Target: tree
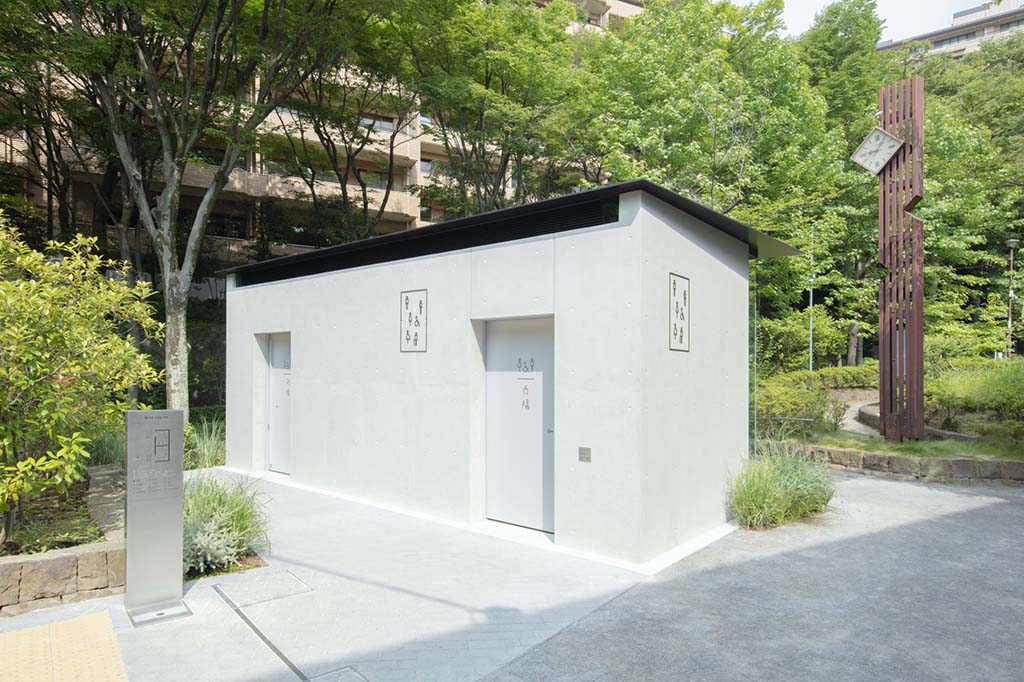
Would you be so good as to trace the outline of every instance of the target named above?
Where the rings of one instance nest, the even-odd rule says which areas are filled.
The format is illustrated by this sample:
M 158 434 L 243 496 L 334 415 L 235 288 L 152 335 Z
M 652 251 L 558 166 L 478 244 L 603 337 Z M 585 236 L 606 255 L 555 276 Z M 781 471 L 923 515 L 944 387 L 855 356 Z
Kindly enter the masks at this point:
M 538 9 L 531 0 L 494 0 L 488 3 L 471 0 L 429 0 L 407 4 L 393 22 L 409 49 L 415 74 L 414 89 L 420 94 L 422 108 L 432 119 L 432 132 L 440 139 L 448 159 L 422 195 L 439 200 L 451 216 L 477 213 L 548 196 L 554 189 L 548 169 L 553 159 L 547 152 L 547 119 L 561 104 L 572 59 L 572 43 L 566 29 L 577 14 L 575 8 L 563 0 L 556 0 Z
M 395 159 L 398 146 L 418 136 L 413 127 L 414 118 L 419 109 L 419 97 L 412 87 L 408 47 L 400 41 L 391 22 L 381 22 L 367 28 L 356 45 L 336 62 L 320 64 L 297 89 L 288 111 L 277 110 L 274 134 L 263 139 L 267 147 L 275 146 L 288 160 L 288 170 L 302 179 L 313 204 L 315 223 L 328 228 L 323 245 L 370 236 L 385 212 L 398 174 L 405 169 Z
M 620 31 L 606 35 L 604 47 L 584 66 L 598 70 L 609 93 L 608 133 L 615 146 L 606 166 L 615 181 L 646 176 L 726 214 L 739 206 L 757 203 L 766 197 L 781 196 L 794 185 L 815 186 L 817 148 L 826 138 L 822 103 L 807 86 L 807 74 L 794 47 L 780 36 L 781 2 L 771 0 L 742 8 L 729 4 L 704 0 L 682 3 L 652 2 Z
M 810 69 L 810 83 L 824 98 L 828 106 L 828 120 L 831 125 L 840 126 L 845 131 L 867 119 L 872 120 L 876 102 L 875 93 L 882 78 L 882 58 L 875 47 L 881 38 L 883 21 L 877 16 L 876 0 L 840 0 L 829 5 L 815 15 L 814 23 L 798 40 L 803 61 Z M 851 137 L 850 142 L 860 141 Z
M 133 199 L 159 265 L 167 324 L 165 344 L 167 407 L 188 411 L 186 312 L 189 293 L 210 213 L 242 155 L 253 143 L 260 125 L 321 63 L 334 60 L 368 21 L 371 11 L 359 1 L 342 5 L 333 0 L 313 0 L 306 3 L 185 0 L 148 0 L 140 2 L 69 0 L 29 0 L 39 26 L 47 31 L 59 59 L 71 74 L 84 74 L 82 80 L 96 91 Z M 179 240 L 180 196 L 186 170 L 204 145 L 214 143 L 222 152 L 186 234 Z M 130 135 L 138 121 L 160 141 L 155 178 L 161 185 L 155 196 L 145 181 L 143 163 Z
M 19 504 L 47 490 L 65 491 L 68 484 L 81 478 L 89 440 L 117 421 L 127 406 L 126 391 L 132 385 L 151 386 L 161 379 L 145 354 L 139 351 L 124 327 L 136 324 L 147 338 L 158 339 L 162 330 L 147 299 L 151 291 L 145 283 L 127 284 L 127 264 L 103 259 L 93 251 L 97 240 L 79 235 L 67 243 L 51 242 L 45 254 L 26 246 L 0 216 L 0 511 L 4 518 L 0 534 L 1 547 L 14 527 Z
M 0 28 L 0 39 L 11 48 L 0 55 L 0 130 L 12 140 L 11 148 L 18 157 L 18 162 L 4 165 L 2 172 L 8 184 L 34 185 L 45 192 L 47 198 L 46 219 L 48 240 L 56 235 L 70 236 L 74 222 L 72 199 L 72 155 L 68 147 L 74 136 L 69 135 L 69 114 L 77 106 L 65 83 L 54 77 L 53 69 L 39 57 L 39 35 L 15 16 Z

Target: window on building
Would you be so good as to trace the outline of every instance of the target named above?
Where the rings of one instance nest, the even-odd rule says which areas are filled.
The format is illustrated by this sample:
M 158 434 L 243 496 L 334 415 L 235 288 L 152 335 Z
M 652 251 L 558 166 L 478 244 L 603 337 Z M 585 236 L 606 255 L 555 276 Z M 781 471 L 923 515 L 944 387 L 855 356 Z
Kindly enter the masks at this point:
M 999 25 L 998 30 L 1001 32 L 1024 28 L 1024 19 L 1017 20 L 1005 23 Z
M 433 127 L 434 123 L 432 117 L 424 114 L 419 114 L 419 122 L 422 127 Z
M 429 159 L 421 159 L 420 164 L 420 170 L 423 175 L 430 175 L 433 170 L 433 161 Z
M 428 204 L 420 204 L 419 212 L 419 216 L 421 220 L 428 222 L 432 222 L 432 207 Z
M 951 46 L 974 40 L 977 34 L 975 32 L 967 33 L 938 40 L 933 43 L 933 47 L 938 48 Z
M 388 177 L 386 173 L 374 171 L 364 170 L 359 173 L 362 179 L 368 187 L 379 189 L 386 189 L 387 185 Z M 397 189 L 397 185 L 392 187 Z
M 588 14 L 587 23 L 590 25 L 599 27 L 603 25 L 602 14 L 592 12 Z
M 393 119 L 387 117 L 375 116 L 365 116 L 360 119 L 361 125 L 380 131 L 389 132 L 393 131 L 395 128 L 395 123 Z

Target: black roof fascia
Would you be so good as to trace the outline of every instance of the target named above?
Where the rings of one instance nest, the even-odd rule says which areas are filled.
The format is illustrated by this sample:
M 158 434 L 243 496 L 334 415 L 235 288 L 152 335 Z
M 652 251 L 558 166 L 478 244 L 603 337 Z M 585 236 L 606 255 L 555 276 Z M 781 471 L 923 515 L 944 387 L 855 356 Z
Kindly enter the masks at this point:
M 610 223 L 618 220 L 618 197 L 626 192 L 644 191 L 747 244 L 752 256 L 772 257 L 796 255 L 798 250 L 647 180 L 636 180 L 596 188 L 530 204 L 521 205 L 434 224 L 426 227 L 384 235 L 295 255 L 276 258 L 223 270 L 222 274 L 236 274 L 238 287 L 447 252 Z

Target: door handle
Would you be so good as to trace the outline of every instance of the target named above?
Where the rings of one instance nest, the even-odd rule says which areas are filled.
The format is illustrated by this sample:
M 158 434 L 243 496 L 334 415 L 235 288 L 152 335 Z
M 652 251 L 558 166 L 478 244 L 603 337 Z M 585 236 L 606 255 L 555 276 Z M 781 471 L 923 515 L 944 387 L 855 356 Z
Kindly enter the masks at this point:
M 553 428 L 548 428 L 547 431 L 549 434 L 554 432 Z

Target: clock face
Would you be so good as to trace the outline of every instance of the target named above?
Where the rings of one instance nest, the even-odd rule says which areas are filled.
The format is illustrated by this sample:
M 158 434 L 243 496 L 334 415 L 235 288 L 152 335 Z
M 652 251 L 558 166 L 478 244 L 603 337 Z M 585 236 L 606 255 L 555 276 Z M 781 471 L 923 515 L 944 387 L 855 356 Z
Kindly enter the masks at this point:
M 904 143 L 904 141 L 888 133 L 880 128 L 876 127 L 871 131 L 852 156 L 853 161 L 867 170 L 877 175 Z

